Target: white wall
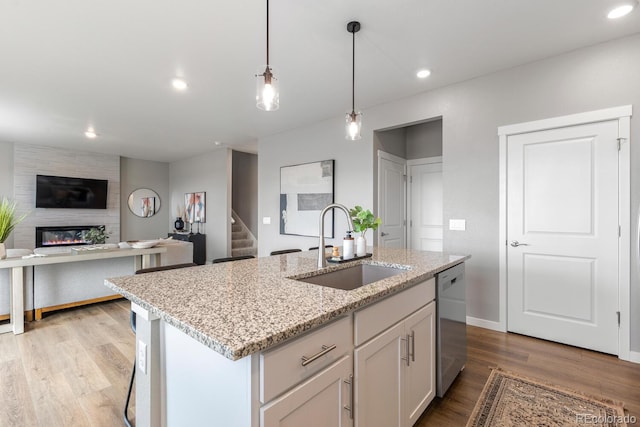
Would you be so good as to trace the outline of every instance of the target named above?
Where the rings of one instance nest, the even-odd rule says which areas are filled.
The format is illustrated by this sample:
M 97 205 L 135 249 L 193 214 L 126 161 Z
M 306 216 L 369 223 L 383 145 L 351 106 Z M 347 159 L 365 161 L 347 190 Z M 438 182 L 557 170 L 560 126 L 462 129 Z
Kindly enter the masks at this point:
M 208 261 L 216 258 L 230 256 L 230 239 L 231 225 L 230 221 L 231 207 L 231 150 L 225 149 L 219 149 L 194 157 L 170 163 L 169 168 L 170 195 L 170 202 L 167 208 L 174 212 L 178 209 L 184 210 L 184 193 L 206 192 L 206 223 L 200 225 L 200 232 L 206 234 L 206 257 Z M 175 218 L 171 218 L 166 222 L 172 230 Z M 193 232 L 198 229 L 194 223 Z
M 27 218 L 13 229 L 14 247 L 34 249 L 35 245 L 35 226 L 88 225 L 105 225 L 107 231 L 111 233 L 106 242 L 120 242 L 120 163 L 119 156 L 22 144 L 15 144 L 13 162 L 14 176 L 14 196 L 20 212 L 29 212 Z M 108 180 L 107 209 L 55 209 L 35 208 L 36 174 L 59 176 L 64 176 Z
M 120 162 L 121 190 L 121 215 L 120 219 L 122 240 L 141 240 L 167 237 L 167 233 L 173 231 L 173 222 L 178 215 L 175 208 L 172 211 L 169 187 L 169 163 L 143 160 L 121 157 Z M 141 188 L 147 188 L 156 192 L 160 200 L 160 209 L 153 217 L 139 217 L 133 214 L 128 206 L 128 198 L 131 192 Z M 167 225 L 168 221 L 171 225 Z
M 640 36 L 636 35 L 492 74 L 366 110 L 364 116 L 362 141 L 346 143 L 343 138 L 342 116 L 307 127 L 261 139 L 259 143 L 260 216 L 272 216 L 272 225 L 260 225 L 260 254 L 264 255 L 274 248 L 302 243 L 301 238 L 278 235 L 278 206 L 279 166 L 336 157 L 336 201 L 351 205 L 357 203 L 367 207 L 372 206 L 373 170 L 373 131 L 440 117 L 443 121 L 443 141 L 444 219 L 463 218 L 467 220 L 467 232 L 444 231 L 445 250 L 454 253 L 468 253 L 474 257 L 467 264 L 468 290 L 468 315 L 491 321 L 499 321 L 498 243 L 498 145 L 497 130 L 499 126 L 628 104 L 640 105 Z M 632 274 L 631 348 L 635 351 L 640 350 L 640 283 L 636 250 L 633 251 Z M 640 119 L 637 112 L 632 121 L 632 218 L 637 218 L 640 198 L 640 150 L 634 148 L 640 138 Z M 631 235 L 636 236 L 636 223 Z

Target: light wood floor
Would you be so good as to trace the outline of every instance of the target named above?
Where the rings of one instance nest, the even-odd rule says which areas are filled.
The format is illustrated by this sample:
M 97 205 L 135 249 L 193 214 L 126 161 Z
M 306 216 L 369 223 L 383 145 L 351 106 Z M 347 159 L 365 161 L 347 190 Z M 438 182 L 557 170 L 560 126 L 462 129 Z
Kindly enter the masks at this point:
M 134 354 L 134 337 L 129 326 L 129 303 L 121 300 L 50 314 L 41 321 L 26 323 L 26 333 L 21 335 L 0 334 L 0 426 L 63 426 L 123 426 L 121 415 Z M 444 398 L 434 400 L 419 422 L 418 427 L 437 426 L 453 427 L 465 425 L 492 367 L 497 366 L 589 394 L 624 401 L 626 410 L 640 419 L 640 365 L 620 361 L 615 357 L 513 334 L 505 334 L 468 326 L 468 364 Z
M 130 304 L 123 299 L 50 314 L 40 321 L 26 323 L 26 333 L 20 335 L 0 334 L 0 427 L 34 426 L 59 427 L 78 426 L 124 426 L 121 415 L 123 408 L 135 352 L 135 339 L 129 325 Z

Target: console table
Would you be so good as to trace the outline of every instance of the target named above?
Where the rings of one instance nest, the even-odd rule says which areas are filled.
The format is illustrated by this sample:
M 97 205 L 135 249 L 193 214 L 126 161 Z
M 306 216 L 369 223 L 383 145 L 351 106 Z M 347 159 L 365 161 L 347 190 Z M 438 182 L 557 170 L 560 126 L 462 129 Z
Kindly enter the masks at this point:
M 134 257 L 134 270 L 151 266 L 152 255 L 155 265 L 160 265 L 160 254 L 167 252 L 165 247 L 155 247 L 147 249 L 117 249 L 68 254 L 56 254 L 26 258 L 11 258 L 0 261 L 0 269 L 11 269 L 10 298 L 10 324 L 0 325 L 0 333 L 12 332 L 16 334 L 24 333 L 24 271 L 24 267 L 41 265 L 86 261 L 113 258 Z
M 206 262 L 206 234 L 197 233 L 193 234 L 193 233 L 186 234 L 178 233 L 169 233 L 167 236 L 177 240 L 192 242 L 193 244 L 193 263 L 200 265 L 204 265 Z

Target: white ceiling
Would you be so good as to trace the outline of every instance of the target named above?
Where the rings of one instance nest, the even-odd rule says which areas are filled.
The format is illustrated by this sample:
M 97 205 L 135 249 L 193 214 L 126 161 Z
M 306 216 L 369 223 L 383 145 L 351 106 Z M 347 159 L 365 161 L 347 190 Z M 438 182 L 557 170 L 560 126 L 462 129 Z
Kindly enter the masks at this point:
M 257 138 L 334 117 L 340 127 L 351 103 L 351 36 L 346 30 L 347 21 L 358 19 L 363 27 L 356 37 L 356 109 L 363 109 L 460 81 L 586 46 L 640 32 L 640 10 L 614 22 L 604 16 L 613 0 L 270 0 L 271 63 L 280 82 L 280 110 L 268 113 L 255 108 L 255 76 L 259 66 L 265 64 L 265 0 L 45 0 L 0 0 L 0 141 L 41 145 L 108 153 L 149 160 L 170 161 L 189 157 L 215 149 L 214 140 L 240 150 L 255 151 Z M 184 94 L 173 91 L 170 82 L 175 75 L 184 76 L 190 87 Z M 424 66 L 432 69 L 432 76 L 425 80 L 416 79 L 415 72 Z M 82 133 L 92 124 L 100 137 L 88 141 Z

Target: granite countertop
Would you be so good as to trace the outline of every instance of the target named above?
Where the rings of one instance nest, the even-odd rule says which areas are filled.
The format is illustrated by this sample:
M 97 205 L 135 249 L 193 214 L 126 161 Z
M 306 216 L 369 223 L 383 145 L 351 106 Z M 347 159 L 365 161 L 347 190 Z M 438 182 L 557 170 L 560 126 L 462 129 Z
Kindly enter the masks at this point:
M 135 303 L 155 314 L 178 329 L 231 360 L 236 360 L 273 346 L 285 340 L 407 287 L 414 285 L 432 277 L 439 272 L 465 261 L 469 256 L 450 255 L 445 253 L 383 248 L 375 247 L 371 258 L 340 264 L 330 264 L 323 271 L 329 272 L 362 263 L 390 266 L 407 270 L 401 274 L 348 291 L 311 284 L 292 279 L 318 274 L 316 250 L 173 270 L 107 279 L 105 285 Z

